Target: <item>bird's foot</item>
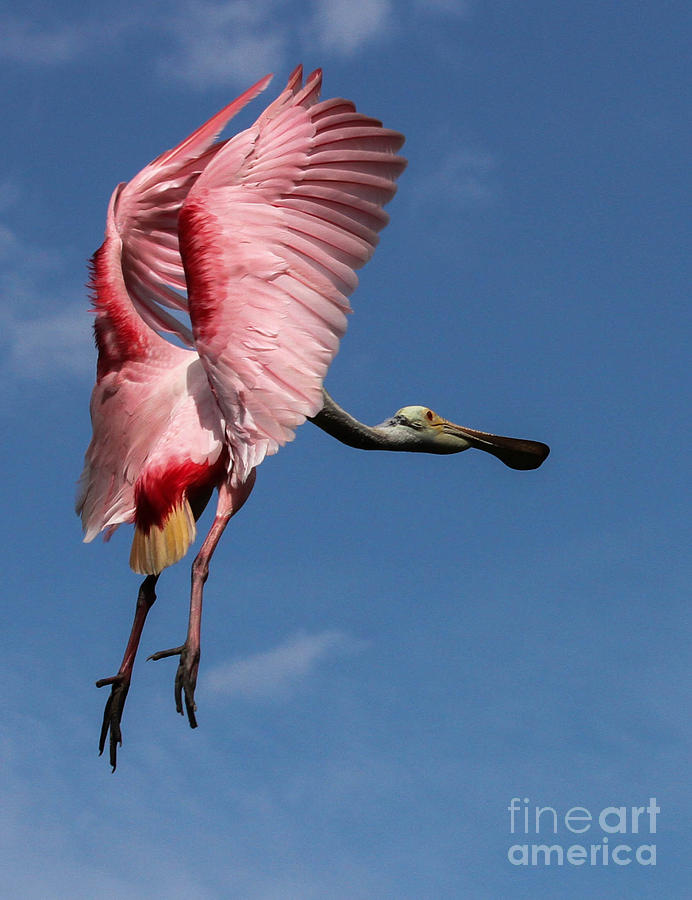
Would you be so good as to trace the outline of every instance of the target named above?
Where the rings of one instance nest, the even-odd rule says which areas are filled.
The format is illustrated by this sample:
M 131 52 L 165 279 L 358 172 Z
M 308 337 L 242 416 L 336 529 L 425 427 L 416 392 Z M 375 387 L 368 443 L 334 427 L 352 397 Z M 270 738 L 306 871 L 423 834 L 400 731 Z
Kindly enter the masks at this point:
M 199 646 L 194 647 L 186 642 L 184 645 L 152 654 L 148 659 L 153 660 L 158 660 L 176 655 L 181 656 L 175 679 L 175 700 L 177 713 L 183 714 L 183 696 L 185 703 L 185 709 L 190 727 L 197 728 L 197 722 L 195 714 L 196 708 L 194 697 L 199 666 L 200 652 Z
M 117 763 L 117 748 L 122 745 L 122 737 L 120 725 L 124 707 L 130 684 L 130 678 L 122 673 L 114 676 L 98 680 L 95 685 L 99 688 L 111 684 L 111 693 L 106 703 L 99 742 L 99 756 L 103 753 L 107 737 L 110 730 L 109 755 L 110 763 L 114 773 Z

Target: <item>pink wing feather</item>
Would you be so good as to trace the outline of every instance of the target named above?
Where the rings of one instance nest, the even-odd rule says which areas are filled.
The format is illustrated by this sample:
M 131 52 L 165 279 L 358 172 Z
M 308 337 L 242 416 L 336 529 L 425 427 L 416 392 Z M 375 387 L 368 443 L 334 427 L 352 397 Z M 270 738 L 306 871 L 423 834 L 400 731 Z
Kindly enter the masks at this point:
M 87 451 L 76 504 L 85 528 L 85 540 L 91 540 L 101 529 L 109 531 L 135 516 L 135 484 L 147 468 L 177 455 L 197 465 L 213 464 L 222 451 L 221 416 L 196 353 L 174 346 L 155 332 L 165 331 L 177 334 L 185 343 L 192 344 L 191 330 L 161 308 L 160 304 L 186 310 L 187 299 L 173 290 L 187 288 L 178 243 L 178 215 L 183 202 L 193 184 L 225 142 L 215 142 L 220 131 L 235 114 L 268 84 L 271 76 L 266 76 L 200 127 L 182 143 L 158 157 L 131 180 L 115 189 L 108 210 L 105 241 L 92 260 L 92 284 L 96 316 L 95 329 L 99 355 L 97 378 L 91 405 L 93 436 Z
M 180 215 L 179 234 L 186 275 L 194 342 L 227 424 L 226 433 L 234 461 L 234 480 L 244 481 L 251 469 L 293 437 L 294 429 L 322 406 L 321 385 L 345 330 L 348 298 L 358 283 L 355 271 L 369 259 L 377 242 L 377 233 L 389 220 L 381 208 L 396 193 L 395 181 L 406 165 L 397 154 L 404 137 L 357 112 L 351 102 L 337 98 L 319 103 L 321 72 L 316 71 L 299 90 L 296 77 L 251 128 L 228 141 L 207 166 L 188 195 Z
M 137 311 L 149 326 L 158 331 L 176 334 L 185 344 L 192 346 L 192 337 L 188 328 L 160 306 L 187 311 L 186 288 L 186 280 L 178 243 L 178 216 L 183 202 L 200 175 L 226 142 L 215 140 L 228 121 L 267 86 L 272 76 L 268 74 L 210 119 L 176 147 L 162 154 L 118 190 L 113 201 L 113 221 L 122 240 L 121 267 L 127 292 Z

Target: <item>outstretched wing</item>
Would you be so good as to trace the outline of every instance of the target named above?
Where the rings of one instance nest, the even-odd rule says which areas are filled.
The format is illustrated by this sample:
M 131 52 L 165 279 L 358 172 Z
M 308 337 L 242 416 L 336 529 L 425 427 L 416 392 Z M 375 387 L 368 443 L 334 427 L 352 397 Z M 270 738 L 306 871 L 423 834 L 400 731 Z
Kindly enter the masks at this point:
M 293 437 L 294 429 L 322 406 L 321 385 L 346 327 L 347 299 L 358 283 L 355 271 L 368 260 L 388 219 L 382 208 L 395 194 L 395 181 L 406 165 L 398 153 L 404 138 L 357 111 L 351 102 L 338 98 L 320 102 L 321 73 L 318 69 L 301 89 L 294 78 L 251 128 L 228 141 L 209 164 L 189 194 L 180 215 L 179 234 L 188 287 L 189 309 L 195 344 L 227 423 L 227 437 L 233 449 L 236 480 L 243 480 L 253 466 Z
M 268 74 L 209 120 L 176 147 L 162 154 L 142 170 L 128 183 L 120 186 L 113 197 L 110 214 L 122 242 L 121 259 L 122 274 L 127 292 L 137 311 L 148 325 L 156 330 L 177 334 L 185 343 L 192 345 L 190 330 L 162 307 L 187 311 L 186 282 L 178 242 L 178 218 L 181 207 L 190 190 L 206 167 L 226 142 L 216 140 L 220 132 L 234 115 L 267 86 L 272 77 Z

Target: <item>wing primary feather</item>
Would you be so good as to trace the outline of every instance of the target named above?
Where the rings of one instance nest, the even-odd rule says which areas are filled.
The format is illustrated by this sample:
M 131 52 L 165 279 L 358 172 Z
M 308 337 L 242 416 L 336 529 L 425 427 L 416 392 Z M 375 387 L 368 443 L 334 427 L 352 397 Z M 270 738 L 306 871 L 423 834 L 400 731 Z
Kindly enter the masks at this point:
M 225 418 L 234 460 L 233 477 L 240 480 L 249 468 L 292 437 L 294 427 L 319 408 L 323 379 L 345 331 L 350 295 L 358 284 L 356 271 L 369 259 L 389 218 L 382 208 L 394 195 L 405 161 L 397 155 L 404 138 L 398 132 L 383 128 L 379 120 L 362 115 L 350 101 L 339 98 L 320 100 L 322 73 L 317 69 L 301 87 L 302 72 L 296 69 L 285 88 L 251 127 L 222 145 L 192 187 L 179 216 L 180 245 L 188 284 L 188 303 L 197 350 Z
M 162 154 L 155 159 L 154 163 L 160 166 L 170 164 L 179 157 L 184 155 L 199 156 L 199 147 L 205 147 L 214 140 L 228 123 L 242 108 L 266 88 L 272 79 L 273 75 L 269 73 L 254 84 L 233 101 L 213 116 L 197 129 L 187 138 L 174 148 Z

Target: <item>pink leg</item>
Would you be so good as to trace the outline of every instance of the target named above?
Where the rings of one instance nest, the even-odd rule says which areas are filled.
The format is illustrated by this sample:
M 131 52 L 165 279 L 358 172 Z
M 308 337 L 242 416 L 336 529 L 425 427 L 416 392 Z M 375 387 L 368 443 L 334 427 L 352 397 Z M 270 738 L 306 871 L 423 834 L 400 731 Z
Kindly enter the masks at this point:
M 182 646 L 154 653 L 149 659 L 157 660 L 175 655 L 181 656 L 175 680 L 175 700 L 177 713 L 183 714 L 183 695 L 188 719 L 191 728 L 197 727 L 194 696 L 199 666 L 201 639 L 201 620 L 204 585 L 208 577 L 210 561 L 229 520 L 242 506 L 250 494 L 255 481 L 255 470 L 252 470 L 248 480 L 236 489 L 225 483 L 219 489 L 219 497 L 214 521 L 192 565 L 191 578 L 191 596 L 188 629 L 186 640 Z
M 110 764 L 115 772 L 117 761 L 117 747 L 123 745 L 120 725 L 125 702 L 129 688 L 134 663 L 142 632 L 148 612 L 156 599 L 155 586 L 159 575 L 149 575 L 143 581 L 139 590 L 133 624 L 120 668 L 115 676 L 97 680 L 96 687 L 111 685 L 111 693 L 106 703 L 99 743 L 99 754 L 103 753 L 107 736 L 110 729 Z

